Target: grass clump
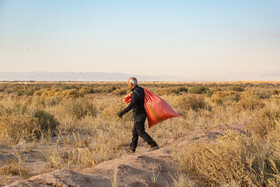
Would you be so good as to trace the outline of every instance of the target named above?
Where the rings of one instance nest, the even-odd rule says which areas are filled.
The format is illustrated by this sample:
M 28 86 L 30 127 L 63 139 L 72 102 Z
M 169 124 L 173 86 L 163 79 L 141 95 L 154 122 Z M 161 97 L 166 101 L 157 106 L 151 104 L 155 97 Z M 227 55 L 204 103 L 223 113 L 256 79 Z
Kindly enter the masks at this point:
M 203 96 L 195 95 L 191 95 L 187 94 L 189 95 L 179 96 L 176 99 L 176 105 L 180 107 L 183 111 L 185 110 L 189 110 L 189 109 L 197 111 L 200 109 L 204 109 L 208 107 L 204 100 L 205 100 Z
M 212 94 L 211 101 L 219 105 L 226 104 L 235 103 L 239 101 L 240 99 L 240 94 L 238 92 L 232 91 L 218 91 L 218 92 L 213 95 Z
M 251 110 L 263 108 L 265 105 L 261 100 L 261 98 L 259 94 L 254 92 L 244 92 L 241 94 L 241 98 L 240 100 L 237 104 L 239 108 L 247 110 Z
M 13 149 L 15 158 L 9 160 L 4 164 L 5 163 L 0 163 L 0 175 L 5 176 L 18 175 L 24 178 L 27 178 L 29 175 L 29 169 L 27 169 L 24 165 L 27 159 L 25 157 L 23 160 L 19 154 L 16 148 L 14 147 Z
M 126 88 L 121 88 L 114 90 L 112 93 L 112 94 L 117 95 L 126 95 L 128 93 L 128 89 Z
M 8 143 L 10 143 L 17 144 L 21 139 L 30 140 L 34 138 L 36 133 L 40 128 L 39 128 L 37 119 L 34 118 L 27 115 L 17 115 L 13 114 L 8 116 L 2 117 L 0 117 L 0 136 L 1 136 L 3 140 L 8 141 Z
M 247 136 L 242 134 L 233 133 L 229 133 L 223 137 L 219 137 L 216 142 L 209 142 L 203 141 L 197 142 L 193 142 L 188 146 L 183 148 L 182 152 L 174 156 L 179 162 L 180 169 L 207 185 L 214 186 L 219 186 L 228 185 L 233 183 L 239 186 L 261 186 L 271 184 L 279 184 L 276 180 L 280 177 L 279 172 L 280 167 L 279 162 L 279 157 L 273 153 L 273 149 L 270 149 L 268 144 L 261 144 L 256 140 Z
M 89 100 L 85 98 L 81 98 L 73 99 L 65 99 L 62 105 L 64 113 L 67 115 L 76 119 L 81 119 L 85 117 L 86 116 L 95 116 L 96 114 L 96 109 L 93 103 L 89 102 Z
M 127 105 L 119 103 L 119 104 L 114 103 L 113 105 L 113 103 L 104 108 L 104 109 L 101 113 L 101 117 L 106 120 L 109 121 L 113 121 L 111 120 L 117 121 L 124 120 L 129 121 L 133 119 L 133 117 L 132 110 L 127 113 L 121 117 L 123 118 L 121 120 L 118 116 L 118 115 Z

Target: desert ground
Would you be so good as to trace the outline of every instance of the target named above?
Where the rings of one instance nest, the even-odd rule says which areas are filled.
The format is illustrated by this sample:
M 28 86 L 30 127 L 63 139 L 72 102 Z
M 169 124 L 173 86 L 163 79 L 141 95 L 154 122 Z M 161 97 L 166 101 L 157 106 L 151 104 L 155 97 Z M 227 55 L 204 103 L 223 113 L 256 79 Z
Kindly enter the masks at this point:
M 154 186 L 280 186 L 280 180 L 280 94 L 280 82 L 256 82 L 250 81 L 228 82 L 140 82 L 139 85 L 144 87 L 163 98 L 181 116 L 169 119 L 151 128 L 145 130 L 159 143 L 159 150 L 149 152 L 148 146 L 141 139 L 135 154 L 127 154 L 124 150 L 129 147 L 132 136 L 131 132 L 133 126 L 132 111 L 121 118 L 116 115 L 128 105 L 121 102 L 130 91 L 125 82 L 18 82 L 0 82 L 0 186 Z

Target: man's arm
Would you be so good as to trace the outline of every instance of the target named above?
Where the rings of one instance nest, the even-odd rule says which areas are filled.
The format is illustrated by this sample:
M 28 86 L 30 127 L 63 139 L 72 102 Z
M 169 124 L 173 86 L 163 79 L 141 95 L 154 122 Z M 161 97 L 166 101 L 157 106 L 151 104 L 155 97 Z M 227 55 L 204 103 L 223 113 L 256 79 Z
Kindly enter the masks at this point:
M 118 114 L 118 115 L 120 118 L 126 113 L 132 109 L 132 104 L 130 103 L 125 109 Z
M 136 97 L 137 93 L 133 92 L 131 96 L 131 103 L 122 111 L 117 115 L 121 118 L 124 114 L 128 112 L 136 105 L 137 101 L 137 95 Z

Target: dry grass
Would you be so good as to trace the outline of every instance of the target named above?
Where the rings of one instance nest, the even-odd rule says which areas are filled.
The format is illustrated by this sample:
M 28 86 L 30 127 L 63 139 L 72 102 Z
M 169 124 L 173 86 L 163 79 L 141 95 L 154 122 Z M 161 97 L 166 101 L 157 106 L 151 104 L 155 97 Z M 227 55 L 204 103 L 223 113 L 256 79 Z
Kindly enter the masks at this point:
M 10 181 L 11 176 L 15 175 L 19 175 L 20 176 L 23 178 L 25 178 L 29 177 L 30 170 L 29 169 L 25 167 L 26 158 L 21 158 L 20 154 L 19 154 L 17 149 L 14 146 L 13 149 L 14 158 L 11 159 L 6 161 L 6 163 L 1 163 L 0 161 L 0 186 L 2 186 L 7 185 Z
M 278 83 L 274 83 L 268 86 L 258 82 L 252 83 L 245 82 L 225 83 L 181 83 L 145 83 L 144 87 L 161 95 L 181 117 L 168 120 L 146 131 L 156 140 L 161 139 L 165 143 L 182 136 L 196 129 L 204 129 L 223 124 L 235 124 L 245 120 L 251 120 L 249 127 L 253 133 L 251 137 L 229 132 L 226 136 L 218 138 L 217 142 L 193 142 L 173 157 L 178 160 L 182 171 L 208 185 L 229 186 L 249 185 L 253 186 L 266 185 L 279 185 L 279 175 L 280 137 L 279 123 L 280 117 L 280 100 L 278 95 L 280 88 Z M 0 141 L 8 152 L 13 145 L 27 141 L 33 141 L 34 145 L 23 153 L 31 152 L 37 146 L 42 146 L 48 149 L 41 150 L 49 169 L 56 168 L 63 168 L 78 169 L 90 167 L 103 161 L 117 157 L 124 154 L 123 148 L 129 145 L 131 137 L 132 123 L 132 112 L 119 119 L 117 114 L 128 105 L 122 103 L 123 95 L 129 90 L 123 84 L 117 83 L 108 84 L 104 83 L 51 83 L 22 84 L 10 83 L 1 85 L 0 118 Z M 3 181 L 8 181 L 10 176 L 23 174 L 27 163 L 22 160 L 17 159 L 2 164 L 1 176 Z M 52 133 L 43 133 L 42 137 L 38 140 L 38 132 L 42 132 L 39 122 L 39 118 L 35 116 L 36 111 L 44 110 L 45 119 L 50 119 L 51 114 L 59 123 Z M 174 186 L 193 186 L 193 182 L 181 176 Z M 12 168 L 23 168 L 18 170 Z M 189 91 L 194 94 L 186 93 Z
M 224 136 L 219 137 L 216 141 L 212 142 L 204 141 L 193 142 L 187 146 L 183 148 L 181 152 L 174 154 L 174 158 L 178 160 L 181 171 L 185 172 L 190 176 L 203 183 L 206 185 L 225 186 L 232 186 L 233 184 L 237 186 L 279 186 L 280 182 L 280 156 L 279 152 L 280 138 L 279 139 L 280 127 L 278 113 L 273 113 L 269 118 L 260 112 L 252 121 L 249 127 L 252 133 L 251 136 L 237 133 L 229 132 Z
M 12 115 L 0 117 L 0 136 L 3 141 L 2 140 L 3 145 L 4 143 L 9 144 L 16 144 L 22 139 L 30 140 L 34 139 L 35 135 L 35 134 L 39 129 L 39 127 L 36 119 L 32 117 L 25 115 L 18 115 L 12 114 Z

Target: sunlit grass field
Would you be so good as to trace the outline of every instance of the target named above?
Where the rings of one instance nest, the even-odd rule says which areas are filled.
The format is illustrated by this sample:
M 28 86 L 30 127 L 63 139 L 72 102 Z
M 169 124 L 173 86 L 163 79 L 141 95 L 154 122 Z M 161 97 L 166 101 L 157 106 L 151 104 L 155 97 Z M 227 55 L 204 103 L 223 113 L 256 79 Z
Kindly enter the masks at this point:
M 119 119 L 117 115 L 127 105 L 122 103 L 123 97 L 130 92 L 126 83 L 118 82 L 0 82 L 0 185 L 4 185 L 20 178 L 25 178 L 37 174 L 62 168 L 77 170 L 93 166 L 103 161 L 115 158 L 124 154 L 124 148 L 128 146 L 132 137 L 131 133 L 133 125 L 132 112 Z M 248 120 L 249 135 L 230 132 L 226 135 L 218 138 L 215 142 L 193 141 L 179 152 L 174 153 L 174 158 L 178 164 L 178 170 L 184 173 L 206 185 L 223 186 L 278 186 L 280 182 L 280 135 L 280 94 L 280 82 L 143 82 L 139 84 L 165 99 L 180 116 L 163 122 L 146 131 L 161 145 L 183 136 L 195 130 L 211 128 L 218 125 L 227 124 L 235 124 Z M 187 180 L 180 178 L 176 185 L 190 184 Z

